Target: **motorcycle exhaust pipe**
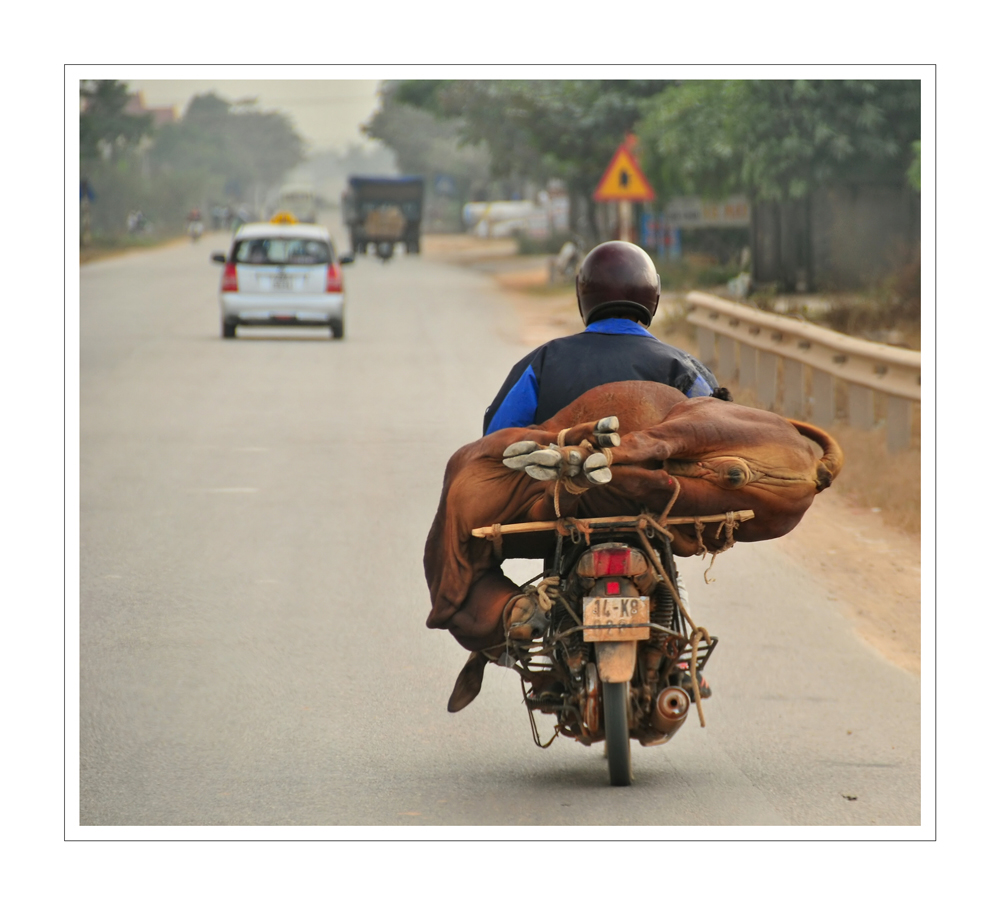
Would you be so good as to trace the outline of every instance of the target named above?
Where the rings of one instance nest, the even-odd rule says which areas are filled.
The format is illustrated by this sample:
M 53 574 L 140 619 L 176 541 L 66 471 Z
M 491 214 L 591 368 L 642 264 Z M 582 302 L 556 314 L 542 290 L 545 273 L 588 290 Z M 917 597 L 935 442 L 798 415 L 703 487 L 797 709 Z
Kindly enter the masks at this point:
M 663 741 L 670 739 L 684 723 L 687 717 L 690 705 L 690 699 L 684 689 L 677 687 L 667 687 L 662 690 L 657 697 L 654 707 L 651 709 L 650 722 L 653 727 L 664 736 Z

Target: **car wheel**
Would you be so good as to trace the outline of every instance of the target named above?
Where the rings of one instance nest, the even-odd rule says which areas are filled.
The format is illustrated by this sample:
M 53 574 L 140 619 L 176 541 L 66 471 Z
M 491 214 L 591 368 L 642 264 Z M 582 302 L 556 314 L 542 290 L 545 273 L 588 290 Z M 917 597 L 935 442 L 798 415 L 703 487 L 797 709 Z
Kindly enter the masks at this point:
M 343 319 L 331 321 L 330 327 L 332 336 L 335 339 L 342 339 L 344 336 L 344 323 Z
M 222 324 L 221 334 L 223 338 L 230 339 L 236 338 L 236 324 L 228 321 L 223 321 Z

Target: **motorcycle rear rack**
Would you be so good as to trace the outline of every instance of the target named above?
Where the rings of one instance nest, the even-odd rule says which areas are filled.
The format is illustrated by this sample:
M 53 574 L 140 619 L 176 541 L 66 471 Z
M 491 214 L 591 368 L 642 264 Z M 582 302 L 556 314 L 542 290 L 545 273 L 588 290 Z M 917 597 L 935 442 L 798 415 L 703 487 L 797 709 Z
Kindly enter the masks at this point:
M 699 643 L 698 648 L 697 670 L 701 673 L 718 643 L 718 637 L 712 636 L 707 640 L 703 640 Z M 689 670 L 690 669 L 691 655 L 691 650 L 687 649 L 678 660 L 678 663 L 686 663 Z
M 567 529 L 578 525 L 590 530 L 636 529 L 641 519 L 647 521 L 652 517 L 647 514 L 638 516 L 598 517 L 586 519 L 568 519 L 505 524 L 475 528 L 471 532 L 473 537 L 491 539 L 497 535 L 526 533 L 558 530 L 560 525 Z M 663 526 L 701 523 L 742 522 L 754 518 L 754 510 L 738 510 L 714 515 L 669 517 L 659 523 Z

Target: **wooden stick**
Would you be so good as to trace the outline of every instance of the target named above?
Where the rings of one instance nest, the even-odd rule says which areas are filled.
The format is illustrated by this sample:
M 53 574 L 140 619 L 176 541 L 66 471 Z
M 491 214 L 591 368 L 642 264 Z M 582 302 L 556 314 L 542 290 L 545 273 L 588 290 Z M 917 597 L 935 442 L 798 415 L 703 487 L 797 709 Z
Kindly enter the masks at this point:
M 666 525 L 692 524 L 698 521 L 705 523 L 723 522 L 731 518 L 740 522 L 754 518 L 754 510 L 740 510 L 728 513 L 708 516 L 670 517 L 666 520 Z M 500 534 L 515 534 L 554 530 L 559 522 L 553 521 L 517 523 L 500 526 Z M 634 526 L 641 516 L 633 517 L 603 517 L 579 520 L 582 524 L 593 527 L 621 525 L 626 526 Z M 472 529 L 472 536 L 479 538 L 491 537 L 494 529 L 490 526 Z M 652 515 L 644 517 L 653 519 Z

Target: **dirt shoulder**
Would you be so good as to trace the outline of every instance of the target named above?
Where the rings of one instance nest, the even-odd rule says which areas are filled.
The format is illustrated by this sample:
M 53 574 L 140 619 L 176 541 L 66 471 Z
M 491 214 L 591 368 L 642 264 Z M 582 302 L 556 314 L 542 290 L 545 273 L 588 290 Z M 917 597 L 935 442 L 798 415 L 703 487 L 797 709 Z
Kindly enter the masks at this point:
M 79 250 L 79 264 L 83 265 L 110 258 L 124 256 L 191 241 L 186 235 L 179 235 L 165 238 L 160 240 L 144 242 L 133 244 L 124 244 L 111 246 L 103 245 L 90 245 Z
M 897 666 L 913 674 L 920 674 L 921 557 L 919 534 L 899 530 L 887 524 L 876 507 L 860 506 L 836 483 L 817 497 L 799 526 L 785 537 L 772 541 L 816 576 L 831 592 L 832 598 L 852 621 L 859 636 Z M 572 285 L 549 286 L 546 259 L 514 257 L 514 243 L 509 240 L 479 240 L 468 236 L 428 237 L 424 240 L 427 257 L 462 264 L 491 273 L 518 315 L 521 339 L 526 345 L 537 346 L 553 338 L 578 332 L 580 323 Z M 683 337 L 665 335 L 682 302 L 682 297 L 665 294 L 652 332 L 683 348 Z

